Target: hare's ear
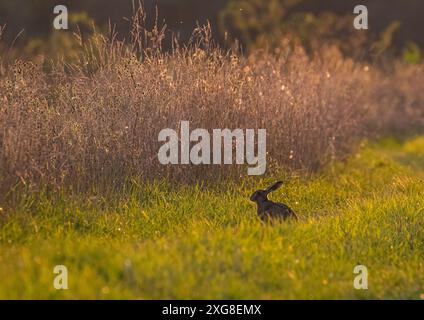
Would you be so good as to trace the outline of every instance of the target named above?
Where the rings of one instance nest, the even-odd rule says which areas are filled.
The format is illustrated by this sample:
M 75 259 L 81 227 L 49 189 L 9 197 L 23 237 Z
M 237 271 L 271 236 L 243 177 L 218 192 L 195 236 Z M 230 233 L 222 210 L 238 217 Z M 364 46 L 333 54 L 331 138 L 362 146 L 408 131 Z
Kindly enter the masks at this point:
M 281 187 L 283 183 L 282 181 L 279 181 L 275 183 L 266 189 L 267 193 L 274 191 Z

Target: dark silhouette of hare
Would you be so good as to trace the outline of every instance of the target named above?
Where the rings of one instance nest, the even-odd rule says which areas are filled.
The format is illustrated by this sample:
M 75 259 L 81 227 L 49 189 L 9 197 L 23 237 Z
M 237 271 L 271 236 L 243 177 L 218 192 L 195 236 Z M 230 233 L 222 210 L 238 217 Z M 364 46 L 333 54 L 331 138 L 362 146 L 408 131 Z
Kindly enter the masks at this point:
M 278 181 L 269 187 L 265 190 L 258 190 L 254 192 L 250 198 L 250 200 L 257 203 L 257 213 L 261 220 L 265 222 L 278 219 L 282 220 L 286 220 L 288 218 L 293 218 L 297 220 L 297 216 L 291 208 L 286 205 L 282 203 L 278 203 L 268 200 L 268 194 L 273 191 L 277 190 L 284 182 Z

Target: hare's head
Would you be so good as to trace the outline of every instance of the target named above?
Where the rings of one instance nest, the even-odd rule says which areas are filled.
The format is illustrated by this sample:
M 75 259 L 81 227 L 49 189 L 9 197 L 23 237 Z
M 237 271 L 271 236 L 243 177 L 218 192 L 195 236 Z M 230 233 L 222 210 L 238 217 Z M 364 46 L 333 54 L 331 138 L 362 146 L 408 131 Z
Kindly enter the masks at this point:
M 271 186 L 264 190 L 258 190 L 254 192 L 250 198 L 251 201 L 256 202 L 258 203 L 263 202 L 268 200 L 267 195 L 271 192 L 279 188 L 284 183 L 281 181 L 279 181 L 275 183 L 271 185 Z

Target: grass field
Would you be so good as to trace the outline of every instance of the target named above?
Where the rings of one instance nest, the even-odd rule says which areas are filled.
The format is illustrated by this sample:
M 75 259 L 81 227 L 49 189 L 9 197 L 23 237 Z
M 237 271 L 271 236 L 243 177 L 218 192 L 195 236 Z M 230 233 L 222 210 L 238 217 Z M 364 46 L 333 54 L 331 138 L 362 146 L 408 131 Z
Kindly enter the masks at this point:
M 132 182 L 120 193 L 107 196 L 92 195 L 25 195 L 15 209 L 3 207 L 0 213 L 0 299 L 31 298 L 75 299 L 98 298 L 114 299 L 131 298 L 143 299 L 192 298 L 265 299 L 299 299 L 328 298 L 357 299 L 396 298 L 424 299 L 424 136 L 403 141 L 384 139 L 376 143 L 363 143 L 359 151 L 346 162 L 333 164 L 318 175 L 286 178 L 284 174 L 274 179 L 284 178 L 287 183 L 270 197 L 274 200 L 286 202 L 299 214 L 300 222 L 288 222 L 272 225 L 262 225 L 257 219 L 255 205 L 247 199 L 256 187 L 264 187 L 273 180 L 247 179 L 243 186 L 232 183 L 214 187 L 191 186 L 175 188 L 164 182 L 142 187 Z M 369 290 L 354 290 L 353 285 L 353 268 L 359 264 L 366 265 L 369 273 Z M 64 265 L 68 268 L 69 290 L 54 290 L 54 265 Z

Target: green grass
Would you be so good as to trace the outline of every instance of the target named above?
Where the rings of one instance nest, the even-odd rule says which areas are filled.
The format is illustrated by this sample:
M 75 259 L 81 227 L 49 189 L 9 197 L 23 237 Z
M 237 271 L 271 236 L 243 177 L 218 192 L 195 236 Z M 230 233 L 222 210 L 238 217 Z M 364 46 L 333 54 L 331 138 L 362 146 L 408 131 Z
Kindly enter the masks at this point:
M 419 299 L 424 297 L 424 136 L 404 142 L 387 139 L 375 144 L 366 144 L 349 161 L 331 166 L 323 173 L 311 178 L 291 178 L 286 185 L 272 195 L 272 199 L 288 203 L 300 215 L 301 221 L 264 225 L 257 220 L 255 206 L 247 199 L 256 187 L 264 187 L 272 181 L 250 177 L 241 186 L 231 182 L 220 189 L 190 186 L 174 189 L 164 182 L 142 187 L 133 182 L 124 192 L 110 196 L 54 195 L 40 194 L 23 196 L 18 207 L 0 210 L 0 298 L 107 299 L 129 298 L 146 299 L 200 298 L 239 299 L 312 299 L 318 298 L 367 299 L 393 298 Z M 353 285 L 353 269 L 358 263 L 368 267 L 368 290 L 354 290 Z M 69 272 L 69 290 L 54 290 L 54 265 L 66 265 Z

